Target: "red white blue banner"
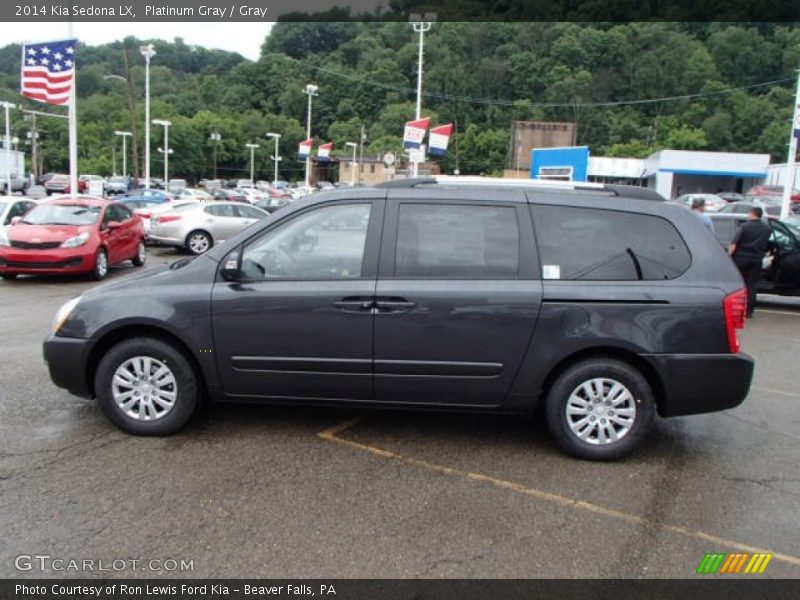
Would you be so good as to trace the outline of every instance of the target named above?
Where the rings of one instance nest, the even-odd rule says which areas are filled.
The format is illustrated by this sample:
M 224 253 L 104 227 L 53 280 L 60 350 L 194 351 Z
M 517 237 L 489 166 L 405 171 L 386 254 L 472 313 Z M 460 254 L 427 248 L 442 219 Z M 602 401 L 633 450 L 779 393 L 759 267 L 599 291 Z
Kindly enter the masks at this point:
M 454 130 L 454 126 L 452 123 L 433 128 L 430 130 L 429 139 L 429 150 L 431 154 L 440 156 L 446 153 L 449 140 Z
M 330 153 L 333 147 L 333 141 L 325 144 L 320 145 L 318 151 L 317 158 L 319 161 L 326 162 L 330 160 Z
M 304 159 L 308 157 L 310 154 L 313 146 L 314 140 L 310 138 L 299 143 L 299 149 L 298 153 L 300 158 Z
M 405 123 L 403 139 L 403 148 L 419 148 L 422 143 L 429 125 L 430 119 L 428 118 L 412 121 Z

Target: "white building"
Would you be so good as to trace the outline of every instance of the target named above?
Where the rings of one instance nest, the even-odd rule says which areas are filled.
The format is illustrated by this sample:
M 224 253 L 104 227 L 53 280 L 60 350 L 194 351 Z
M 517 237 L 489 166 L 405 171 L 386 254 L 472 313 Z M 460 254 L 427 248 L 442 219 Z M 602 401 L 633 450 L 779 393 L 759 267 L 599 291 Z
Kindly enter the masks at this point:
M 764 183 L 767 185 L 778 185 L 783 186 L 786 176 L 786 171 L 787 163 L 771 164 L 767 168 L 767 174 Z M 800 189 L 800 163 L 795 163 L 794 189 Z
M 720 191 L 727 191 L 745 193 L 751 186 L 764 182 L 770 160 L 770 154 L 760 154 L 713 152 L 673 150 L 662 150 L 645 159 L 645 171 L 644 175 L 647 179 L 647 187 L 654 189 L 666 198 L 674 198 L 685 193 L 714 193 Z
M 642 185 L 645 171 L 645 163 L 644 159 L 627 158 L 605 157 L 596 157 L 590 156 L 588 160 L 588 180 L 594 182 L 602 183 L 621 184 Z

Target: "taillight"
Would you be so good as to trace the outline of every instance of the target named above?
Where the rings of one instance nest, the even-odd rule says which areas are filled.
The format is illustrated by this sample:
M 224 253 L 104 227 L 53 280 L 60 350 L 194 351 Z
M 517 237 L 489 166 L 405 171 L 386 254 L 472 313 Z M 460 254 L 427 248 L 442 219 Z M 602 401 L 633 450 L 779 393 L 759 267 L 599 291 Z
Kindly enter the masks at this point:
M 176 221 L 181 219 L 181 215 L 164 215 L 166 216 L 161 216 L 158 220 L 159 224 Z
M 740 343 L 736 335 L 736 331 L 744 328 L 746 311 L 747 299 L 746 289 L 742 289 L 727 295 L 724 299 L 723 305 L 729 348 L 731 353 L 738 353 L 740 348 Z

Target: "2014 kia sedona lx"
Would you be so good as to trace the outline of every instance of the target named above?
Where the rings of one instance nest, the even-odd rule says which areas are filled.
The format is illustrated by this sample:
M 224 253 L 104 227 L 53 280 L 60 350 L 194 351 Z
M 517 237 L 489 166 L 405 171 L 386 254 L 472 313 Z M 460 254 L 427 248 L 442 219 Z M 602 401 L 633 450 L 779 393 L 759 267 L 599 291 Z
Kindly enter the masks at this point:
M 714 238 L 692 213 L 643 189 L 583 184 L 502 183 L 467 178 L 398 181 L 372 188 L 325 193 L 301 199 L 196 258 L 177 261 L 169 269 L 97 288 L 62 306 L 43 349 L 54 383 L 77 395 L 97 398 L 107 417 L 121 428 L 134 434 L 164 435 L 182 428 L 201 399 L 258 401 L 530 413 L 543 402 L 551 434 L 563 449 L 579 458 L 608 460 L 623 456 L 643 440 L 652 419 L 730 409 L 745 400 L 751 380 L 754 361 L 740 352 L 736 332 L 744 324 L 745 294 L 740 274 Z

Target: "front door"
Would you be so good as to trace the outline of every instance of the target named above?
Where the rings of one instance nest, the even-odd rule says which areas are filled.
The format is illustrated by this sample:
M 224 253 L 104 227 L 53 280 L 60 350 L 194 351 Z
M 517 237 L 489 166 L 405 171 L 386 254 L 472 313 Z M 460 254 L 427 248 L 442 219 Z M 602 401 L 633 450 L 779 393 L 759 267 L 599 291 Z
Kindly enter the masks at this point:
M 231 397 L 363 400 L 372 397 L 372 344 L 377 261 L 383 215 L 383 200 L 338 200 L 289 215 L 244 244 L 241 250 L 240 278 L 236 283 L 218 280 L 213 289 L 212 307 L 216 357 L 224 392 Z
M 770 268 L 763 274 L 765 279 L 771 279 L 774 286 L 779 292 L 781 287 L 788 291 L 795 292 L 800 288 L 800 243 L 791 231 L 781 222 L 771 219 L 770 224 L 773 231 L 771 238 L 775 254 Z
M 518 202 L 494 202 L 471 199 L 485 197 L 485 193 L 462 192 L 458 201 L 445 196 L 440 200 L 387 202 L 387 216 L 376 297 L 375 336 L 375 399 L 386 402 L 478 406 L 501 405 L 512 383 L 529 344 L 541 303 L 541 286 L 533 243 L 531 222 L 523 195 Z

